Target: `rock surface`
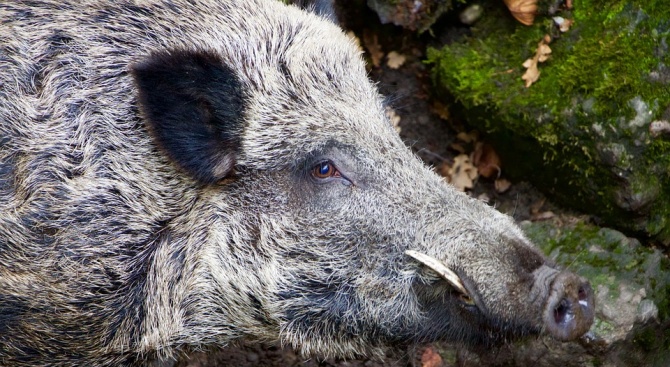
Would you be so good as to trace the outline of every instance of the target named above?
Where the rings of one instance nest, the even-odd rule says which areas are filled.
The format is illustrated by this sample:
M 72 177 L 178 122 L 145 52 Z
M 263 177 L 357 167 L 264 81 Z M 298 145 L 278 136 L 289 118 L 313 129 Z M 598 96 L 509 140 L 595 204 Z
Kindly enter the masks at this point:
M 596 293 L 596 320 L 590 331 L 577 342 L 561 343 L 549 338 L 530 339 L 492 350 L 467 351 L 444 345 L 441 351 L 451 365 L 466 366 L 607 366 L 629 367 L 646 366 L 670 366 L 670 260 L 658 250 L 645 248 L 637 240 L 630 238 L 615 230 L 588 225 L 578 220 L 563 217 L 547 222 L 523 222 L 522 226 L 530 237 L 548 255 L 560 264 L 589 279 Z
M 376 11 L 382 23 L 391 23 L 412 30 L 425 31 L 446 11 L 451 7 L 451 0 L 368 0 L 369 7 Z
M 670 244 L 670 76 L 668 41 L 670 10 L 666 2 L 657 0 L 631 1 L 627 0 L 607 1 L 585 0 L 574 3 L 572 8 L 556 7 L 552 16 L 538 16 L 532 26 L 524 26 L 512 20 L 502 2 L 487 2 L 482 18 L 471 28 L 468 35 L 446 46 L 429 50 L 428 59 L 432 66 L 433 80 L 443 99 L 454 103 L 454 112 L 489 135 L 504 161 L 520 163 L 504 172 L 513 177 L 526 177 L 563 204 L 600 216 L 608 225 L 651 236 L 665 244 Z M 542 52 L 549 58 L 524 65 L 524 60 L 533 60 L 546 45 L 551 53 Z M 527 71 L 535 71 L 535 75 L 528 76 Z M 535 80 L 529 87 L 527 79 Z

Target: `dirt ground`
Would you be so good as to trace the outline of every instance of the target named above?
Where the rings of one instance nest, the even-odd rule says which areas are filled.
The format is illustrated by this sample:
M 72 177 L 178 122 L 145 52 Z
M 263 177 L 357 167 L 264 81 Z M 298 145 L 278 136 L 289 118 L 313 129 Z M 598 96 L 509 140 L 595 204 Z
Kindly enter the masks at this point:
M 378 44 L 384 54 L 394 51 L 406 56 L 407 60 L 401 67 L 394 69 L 388 66 L 384 57 L 379 67 L 370 67 L 370 77 L 377 82 L 380 92 L 388 98 L 389 104 L 400 118 L 399 124 L 401 137 L 422 160 L 437 169 L 444 163 L 452 163 L 455 155 L 460 153 L 449 147 L 454 143 L 459 132 L 469 132 L 465 123 L 452 118 L 444 119 L 435 112 L 434 101 L 431 93 L 427 67 L 422 62 L 426 44 L 443 42 L 455 33 L 462 32 L 461 28 L 438 27 L 438 34 L 419 37 L 412 33 L 393 26 L 381 25 L 372 11 L 356 9 L 342 14 L 345 27 L 354 31 L 361 40 L 367 35 L 368 41 L 376 35 Z M 448 366 L 434 359 L 431 363 L 421 363 L 421 357 L 427 348 L 421 346 L 414 350 L 395 351 L 382 361 L 365 359 L 349 360 L 329 360 L 303 359 L 289 348 L 244 344 L 209 353 L 195 353 L 177 363 L 175 367 L 220 367 L 225 366 L 248 367 L 254 366 L 349 367 L 361 367 Z M 494 189 L 493 179 L 478 179 L 470 193 L 474 197 L 487 198 L 489 203 L 520 221 L 530 219 L 534 211 L 557 211 L 551 204 L 545 201 L 543 195 L 529 184 L 522 182 L 513 183 L 509 190 L 499 193 Z M 502 175 L 504 176 L 504 162 L 502 162 Z
M 210 353 L 196 353 L 180 361 L 175 367 L 284 367 L 390 367 L 421 366 L 420 362 L 413 358 L 419 353 L 411 353 L 411 359 L 408 353 L 400 351 L 393 355 L 389 355 L 382 361 L 362 359 L 352 360 L 342 360 L 328 359 L 324 360 L 312 359 L 305 359 L 296 354 L 292 349 L 275 346 L 245 344 L 233 347 Z

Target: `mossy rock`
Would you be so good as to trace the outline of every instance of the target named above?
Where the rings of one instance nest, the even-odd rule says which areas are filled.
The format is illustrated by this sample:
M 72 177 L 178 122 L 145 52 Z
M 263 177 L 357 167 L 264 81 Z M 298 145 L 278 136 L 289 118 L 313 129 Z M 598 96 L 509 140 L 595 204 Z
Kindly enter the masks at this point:
M 417 30 L 422 33 L 429 28 L 443 13 L 450 9 L 452 4 L 451 0 L 425 0 L 421 1 L 407 0 L 367 0 L 368 6 L 378 14 L 381 22 L 385 24 L 390 23 L 412 30 Z
M 670 360 L 670 260 L 658 250 L 653 250 L 615 230 L 581 223 L 566 225 L 557 224 L 559 220 L 554 222 L 522 223 L 522 227 L 530 238 L 553 260 L 559 264 L 589 279 L 596 296 L 596 319 L 586 339 L 590 345 L 585 349 L 597 360 L 606 360 L 622 366 L 654 365 L 665 366 Z
M 662 123 L 670 120 L 670 69 L 669 62 L 670 8 L 664 0 L 621 1 L 585 0 L 574 3 L 574 9 L 561 11 L 553 15 L 574 20 L 573 26 L 565 33 L 559 32 L 551 16 L 539 16 L 531 27 L 514 22 L 502 2 L 487 2 L 484 16 L 464 39 L 439 49 L 428 49 L 428 59 L 436 88 L 446 100 L 453 103 L 453 111 L 481 130 L 486 131 L 503 159 L 503 173 L 513 178 L 528 179 L 565 205 L 597 215 L 609 225 L 654 237 L 670 245 L 670 140 L 665 133 L 651 134 L 651 122 Z M 526 69 L 521 65 L 534 55 L 540 41 L 547 35 L 551 36 L 551 57 L 539 66 L 539 80 L 527 88 L 521 78 Z
M 586 224 L 575 219 L 561 217 L 545 222 L 522 222 L 521 226 L 531 240 L 550 258 L 562 267 L 587 278 L 590 282 L 595 295 L 596 307 L 596 318 L 590 331 L 578 341 L 561 343 L 549 337 L 525 339 L 495 350 L 484 350 L 464 351 L 460 347 L 442 346 L 440 352 L 452 365 L 505 366 L 610 366 L 633 367 L 642 366 L 665 367 L 670 365 L 670 260 L 660 251 L 651 249 L 615 230 Z
M 659 321 L 670 321 L 670 260 L 661 251 L 642 246 L 638 240 L 630 238 L 615 230 L 582 223 L 562 226 L 551 222 L 523 222 L 522 227 L 533 242 L 548 256 L 559 264 L 589 279 L 594 290 L 615 300 L 620 300 L 622 291 L 637 293 L 632 296 L 624 295 L 629 300 L 640 294 L 634 305 L 637 312 L 645 313 L 643 300 L 650 300 L 654 305 L 656 317 Z M 606 305 L 600 304 L 597 311 L 603 316 L 607 316 L 608 311 L 603 309 Z M 617 322 L 619 321 L 600 317 L 603 322 Z M 639 314 L 638 317 L 645 318 L 649 315 Z M 620 312 L 623 305 L 619 302 L 618 307 Z M 642 303 L 642 308 L 637 307 Z

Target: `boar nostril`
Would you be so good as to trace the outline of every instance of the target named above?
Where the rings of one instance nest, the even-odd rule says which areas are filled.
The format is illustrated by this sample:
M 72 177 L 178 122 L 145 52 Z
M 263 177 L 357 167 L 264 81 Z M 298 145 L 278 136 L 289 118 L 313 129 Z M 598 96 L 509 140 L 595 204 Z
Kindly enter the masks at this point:
M 579 289 L 578 294 L 579 303 L 584 306 L 588 305 L 587 304 L 587 299 L 589 296 L 589 292 L 583 287 L 585 286 L 581 286 Z
M 564 298 L 554 309 L 554 319 L 557 324 L 562 324 L 570 322 L 574 317 L 574 316 L 571 310 L 571 306 L 568 300 Z

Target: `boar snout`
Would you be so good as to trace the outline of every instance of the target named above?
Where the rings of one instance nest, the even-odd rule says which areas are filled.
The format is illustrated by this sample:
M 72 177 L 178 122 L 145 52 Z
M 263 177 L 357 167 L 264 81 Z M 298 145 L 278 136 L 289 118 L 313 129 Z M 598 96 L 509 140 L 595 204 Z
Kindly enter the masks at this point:
M 593 322 L 595 306 L 593 293 L 589 282 L 583 278 L 569 272 L 562 272 L 557 275 L 552 283 L 549 297 L 544 314 L 544 322 L 549 333 L 558 340 L 566 341 L 576 339 L 588 331 Z

